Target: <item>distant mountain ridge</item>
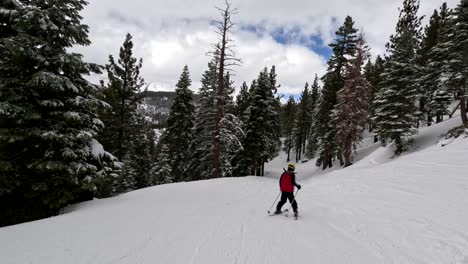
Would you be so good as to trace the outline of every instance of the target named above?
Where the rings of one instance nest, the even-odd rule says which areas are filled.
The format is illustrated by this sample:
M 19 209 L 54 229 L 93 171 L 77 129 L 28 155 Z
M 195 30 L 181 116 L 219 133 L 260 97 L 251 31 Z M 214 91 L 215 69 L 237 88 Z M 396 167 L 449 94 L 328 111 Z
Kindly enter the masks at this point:
M 167 126 L 167 120 L 170 113 L 171 108 L 173 104 L 175 95 L 175 91 L 147 91 L 144 96 L 143 103 L 140 109 L 144 114 L 156 127 L 163 128 Z M 194 94 L 194 104 L 197 105 L 200 97 L 198 94 Z

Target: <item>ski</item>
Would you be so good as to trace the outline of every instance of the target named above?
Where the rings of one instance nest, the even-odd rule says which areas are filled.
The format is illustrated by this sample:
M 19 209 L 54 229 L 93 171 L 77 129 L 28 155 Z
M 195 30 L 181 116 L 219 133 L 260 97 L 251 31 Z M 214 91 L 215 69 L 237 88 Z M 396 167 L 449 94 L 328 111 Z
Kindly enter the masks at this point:
M 274 212 L 272 213 L 268 212 L 268 215 L 271 216 L 282 214 L 289 211 L 287 210 L 289 209 L 285 209 L 280 212 L 282 213 L 276 214 Z

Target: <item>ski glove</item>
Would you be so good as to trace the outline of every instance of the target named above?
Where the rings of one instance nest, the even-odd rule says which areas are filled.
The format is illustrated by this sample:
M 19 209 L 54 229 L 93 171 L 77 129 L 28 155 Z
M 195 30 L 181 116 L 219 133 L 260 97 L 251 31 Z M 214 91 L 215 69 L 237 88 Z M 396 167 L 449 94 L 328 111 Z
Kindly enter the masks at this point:
M 301 189 L 301 185 L 297 185 L 297 188 L 300 190 Z

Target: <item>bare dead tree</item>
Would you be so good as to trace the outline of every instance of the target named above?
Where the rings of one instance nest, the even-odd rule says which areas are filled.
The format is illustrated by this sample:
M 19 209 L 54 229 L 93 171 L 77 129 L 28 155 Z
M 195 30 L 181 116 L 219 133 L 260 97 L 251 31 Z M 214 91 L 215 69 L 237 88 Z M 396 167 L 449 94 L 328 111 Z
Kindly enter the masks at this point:
M 237 9 L 231 7 L 231 4 L 226 0 L 224 8 L 216 7 L 221 16 L 221 20 L 215 22 L 216 28 L 216 32 L 219 36 L 218 43 L 214 44 L 214 50 L 207 54 L 218 61 L 217 67 L 218 73 L 214 104 L 216 113 L 216 125 L 213 137 L 213 178 L 217 178 L 220 177 L 221 167 L 220 169 L 221 159 L 221 144 L 220 146 L 221 138 L 221 121 L 225 114 L 225 79 L 224 81 L 226 71 L 232 71 L 231 67 L 240 65 L 241 60 L 236 57 L 234 50 L 233 40 L 228 36 L 232 33 L 231 29 L 236 25 L 231 21 L 231 16 L 237 14 Z

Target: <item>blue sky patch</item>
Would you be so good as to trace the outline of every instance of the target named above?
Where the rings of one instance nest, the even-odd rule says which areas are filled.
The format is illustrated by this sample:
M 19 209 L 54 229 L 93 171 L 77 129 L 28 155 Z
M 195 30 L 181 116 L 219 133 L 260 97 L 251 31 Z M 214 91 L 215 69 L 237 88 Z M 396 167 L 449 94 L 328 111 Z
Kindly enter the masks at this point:
M 265 26 L 261 24 L 244 24 L 240 26 L 241 30 L 253 33 L 262 38 L 265 34 L 269 34 L 275 41 L 283 45 L 289 45 L 293 44 L 300 45 L 304 46 L 327 59 L 331 57 L 332 51 L 328 45 L 328 44 L 323 42 L 319 35 L 310 35 L 304 34 L 299 26 L 285 26 L 277 27 L 270 32 L 268 32 Z

